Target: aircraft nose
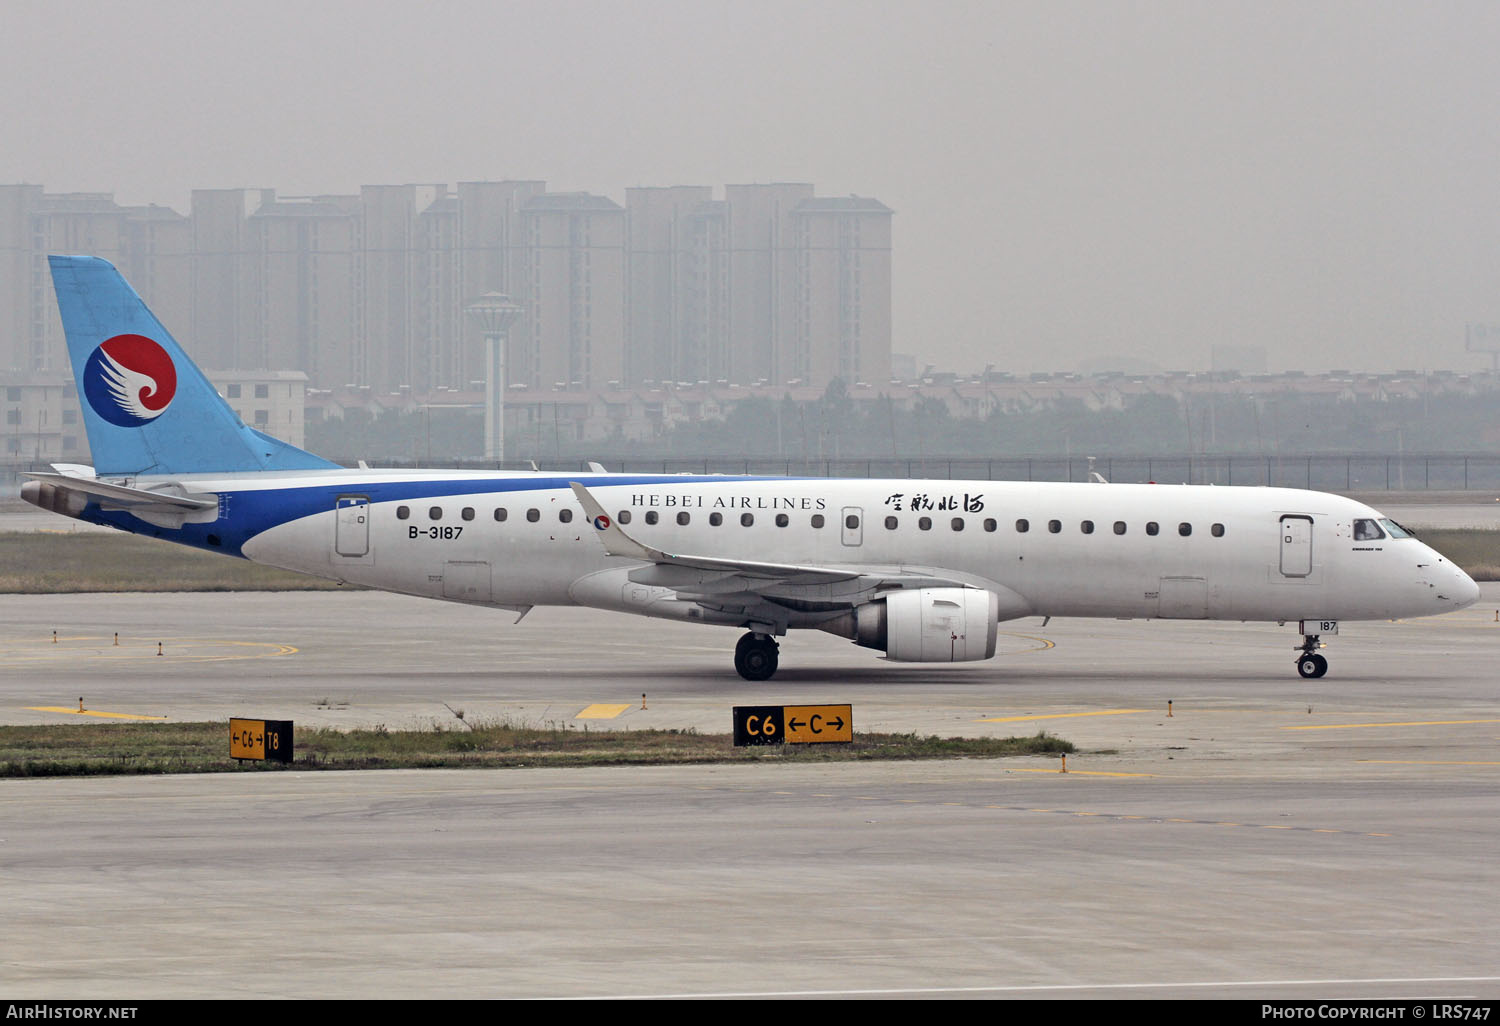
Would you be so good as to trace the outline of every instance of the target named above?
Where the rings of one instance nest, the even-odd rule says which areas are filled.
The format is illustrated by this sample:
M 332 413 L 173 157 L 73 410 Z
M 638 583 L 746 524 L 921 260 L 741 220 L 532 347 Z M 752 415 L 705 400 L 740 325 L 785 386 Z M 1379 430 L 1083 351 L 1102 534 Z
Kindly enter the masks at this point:
M 1480 596 L 1480 587 L 1466 572 L 1454 566 L 1453 570 L 1456 578 L 1452 586 L 1452 599 L 1457 607 L 1465 607 L 1477 601 Z

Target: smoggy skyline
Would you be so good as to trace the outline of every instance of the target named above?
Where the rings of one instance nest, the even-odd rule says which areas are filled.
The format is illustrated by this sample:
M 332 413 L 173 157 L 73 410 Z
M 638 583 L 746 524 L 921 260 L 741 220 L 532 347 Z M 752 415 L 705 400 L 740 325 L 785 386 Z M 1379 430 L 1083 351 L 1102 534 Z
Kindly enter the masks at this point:
M 872 196 L 894 209 L 893 349 L 953 369 L 1070 369 L 1142 361 L 1166 368 L 1207 369 L 1211 345 L 1264 346 L 1272 368 L 1485 368 L 1489 357 L 1463 352 L 1465 322 L 1500 323 L 1500 220 L 1496 199 L 1499 8 L 1492 4 L 1270 3 L 684 3 L 271 2 L 222 8 L 172 1 L 138 5 L 11 1 L 0 43 L 0 182 L 39 182 L 50 192 L 112 192 L 122 204 L 159 203 L 186 212 L 192 188 L 268 187 L 284 195 L 356 192 L 361 184 L 527 178 L 622 199 L 626 186 L 814 181 L 821 196 Z

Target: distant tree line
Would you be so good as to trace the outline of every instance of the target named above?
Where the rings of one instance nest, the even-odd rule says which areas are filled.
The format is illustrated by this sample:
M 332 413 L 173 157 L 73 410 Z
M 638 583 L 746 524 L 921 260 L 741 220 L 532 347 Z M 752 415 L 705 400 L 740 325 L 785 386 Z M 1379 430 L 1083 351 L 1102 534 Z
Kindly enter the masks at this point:
M 1035 410 L 977 418 L 954 417 L 940 399 L 923 398 L 911 409 L 900 409 L 891 400 L 855 402 L 837 379 L 817 401 L 753 398 L 736 403 L 722 420 L 678 423 L 650 441 L 569 439 L 570 431 L 539 431 L 509 438 L 509 459 L 722 457 L 735 456 L 823 459 L 1117 455 L 1197 453 L 1241 455 L 1394 453 L 1398 452 L 1493 453 L 1500 449 L 1500 392 L 1343 403 L 1323 396 L 1288 391 L 1255 398 L 1239 395 L 1138 396 L 1119 409 L 1090 410 L 1083 401 L 1067 397 Z M 479 459 L 483 451 L 482 422 L 475 412 L 443 409 L 376 416 L 352 410 L 344 419 L 306 425 L 307 445 L 315 451 L 335 457 L 414 460 Z

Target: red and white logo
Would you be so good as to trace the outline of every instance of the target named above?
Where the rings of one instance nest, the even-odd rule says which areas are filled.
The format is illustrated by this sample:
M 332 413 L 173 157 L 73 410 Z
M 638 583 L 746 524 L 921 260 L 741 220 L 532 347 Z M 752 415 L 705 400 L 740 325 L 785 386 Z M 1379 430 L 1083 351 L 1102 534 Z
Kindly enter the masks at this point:
M 155 419 L 165 412 L 175 395 L 177 382 L 175 368 L 170 357 L 158 343 L 144 335 L 122 334 L 106 340 L 88 358 L 82 375 L 85 395 L 94 411 L 106 421 L 121 427 L 138 427 Z

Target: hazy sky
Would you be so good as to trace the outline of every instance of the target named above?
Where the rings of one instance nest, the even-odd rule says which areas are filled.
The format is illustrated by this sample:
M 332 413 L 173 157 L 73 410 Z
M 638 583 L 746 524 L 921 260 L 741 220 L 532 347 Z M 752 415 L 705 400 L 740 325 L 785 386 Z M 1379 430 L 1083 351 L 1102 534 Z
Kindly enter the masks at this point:
M 121 203 L 163 203 L 186 213 L 192 187 L 274 187 L 283 195 L 355 192 L 361 184 L 528 178 L 623 199 L 625 186 L 811 181 L 822 195 L 872 195 L 895 209 L 895 349 L 952 369 L 1068 369 L 1122 355 L 1173 368 L 1207 369 L 1210 344 L 1265 345 L 1275 368 L 1487 367 L 1489 359 L 1463 353 L 1464 323 L 1500 321 L 1500 3 L 1488 2 L 914 2 L 660 0 L 656 2 L 308 0 L 248 3 L 4 0 L 0 24 L 0 182 L 40 182 L 50 191 L 111 191 Z

